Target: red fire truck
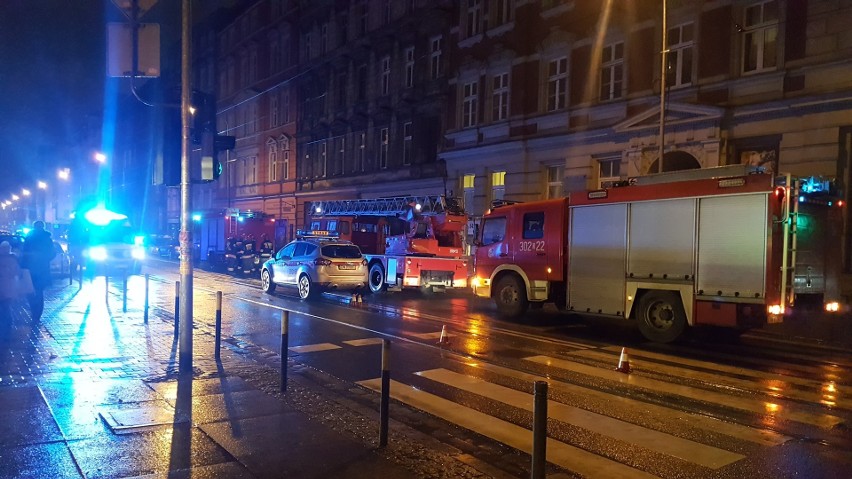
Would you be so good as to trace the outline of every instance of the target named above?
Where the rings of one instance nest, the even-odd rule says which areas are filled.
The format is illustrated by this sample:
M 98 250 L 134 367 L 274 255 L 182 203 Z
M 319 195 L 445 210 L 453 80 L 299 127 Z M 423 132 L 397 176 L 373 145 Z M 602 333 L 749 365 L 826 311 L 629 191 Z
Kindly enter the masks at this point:
M 419 288 L 425 292 L 435 292 L 453 288 L 466 288 L 468 284 L 468 259 L 463 256 L 464 246 L 462 232 L 468 219 L 456 199 L 436 195 L 368 199 L 336 200 L 311 202 L 308 207 L 311 213 L 306 223 L 310 225 L 310 230 L 335 232 L 343 240 L 348 240 L 359 246 L 369 263 L 369 285 L 371 292 L 398 291 L 404 288 Z
M 818 298 L 829 312 L 838 310 L 839 289 L 838 252 L 842 203 L 814 191 L 820 182 L 773 175 L 740 166 L 667 173 L 636 178 L 623 186 L 572 194 L 566 198 L 495 206 L 484 215 L 476 243 L 475 270 L 472 286 L 477 296 L 493 298 L 502 317 L 514 319 L 525 314 L 530 305 L 539 306 L 548 301 L 575 313 L 634 319 L 645 338 L 661 342 L 674 341 L 690 326 L 711 325 L 743 330 L 770 322 L 780 322 L 797 299 Z

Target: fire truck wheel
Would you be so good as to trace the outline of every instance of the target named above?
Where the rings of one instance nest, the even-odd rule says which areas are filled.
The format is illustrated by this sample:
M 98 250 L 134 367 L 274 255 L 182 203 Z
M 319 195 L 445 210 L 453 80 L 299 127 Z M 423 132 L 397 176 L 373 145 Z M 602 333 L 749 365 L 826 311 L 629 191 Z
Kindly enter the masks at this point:
M 377 294 L 387 290 L 387 284 L 385 280 L 385 272 L 382 264 L 377 262 L 370 267 L 369 274 L 369 286 L 370 290 L 373 294 Z
M 266 293 L 274 293 L 276 284 L 272 281 L 271 274 L 268 269 L 263 269 L 261 273 L 261 280 L 262 290 Z
M 311 300 L 315 299 L 319 292 L 308 276 L 304 274 L 299 277 L 298 285 L 298 289 L 299 295 L 302 300 Z
M 519 318 L 525 314 L 529 306 L 525 289 L 523 284 L 517 276 L 512 275 L 508 275 L 499 280 L 493 293 L 494 300 L 497 306 L 499 315 L 505 319 L 515 319 Z
M 642 297 L 639 303 L 638 320 L 638 326 L 643 336 L 652 341 L 666 343 L 671 342 L 679 338 L 686 328 L 687 324 L 686 316 L 679 296 L 673 292 L 667 291 L 648 291 Z

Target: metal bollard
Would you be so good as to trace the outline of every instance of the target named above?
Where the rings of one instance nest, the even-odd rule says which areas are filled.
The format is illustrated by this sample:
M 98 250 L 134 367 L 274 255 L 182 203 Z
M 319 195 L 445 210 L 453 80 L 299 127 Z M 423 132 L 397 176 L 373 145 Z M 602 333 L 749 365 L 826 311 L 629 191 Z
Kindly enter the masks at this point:
M 174 309 L 174 321 L 175 335 L 178 335 L 179 329 L 179 317 L 180 309 L 179 311 L 180 293 L 180 281 L 176 281 L 175 284 Z
M 532 452 L 531 479 L 545 479 L 546 455 L 547 427 L 548 385 L 547 381 L 536 381 L 534 385 L 534 407 L 533 430 L 533 448 Z
M 105 273 L 104 279 L 105 277 L 105 302 L 108 303 L 109 286 L 108 277 Z
M 217 290 L 216 295 L 216 305 L 215 328 L 215 341 L 214 358 L 219 361 L 220 358 L 221 332 L 222 308 L 222 292 Z
M 281 316 L 281 384 L 280 388 L 281 392 L 286 392 L 287 384 L 287 365 L 288 347 L 289 311 L 283 309 Z
M 144 299 L 143 323 L 148 324 L 149 308 L 149 275 L 147 272 L 145 275 Z
M 127 312 L 127 301 L 128 279 L 126 273 L 123 279 L 123 312 Z
M 380 430 L 379 447 L 386 447 L 388 440 L 389 401 L 390 387 L 390 381 L 389 358 L 391 342 L 387 339 L 383 339 L 382 344 L 381 400 L 380 401 Z

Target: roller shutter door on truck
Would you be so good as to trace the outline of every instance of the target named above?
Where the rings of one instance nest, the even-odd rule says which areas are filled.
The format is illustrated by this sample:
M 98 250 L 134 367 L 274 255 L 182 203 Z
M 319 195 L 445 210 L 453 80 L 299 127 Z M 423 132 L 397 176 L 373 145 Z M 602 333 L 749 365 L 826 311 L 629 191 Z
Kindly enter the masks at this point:
M 569 272 L 568 305 L 576 311 L 609 314 L 620 314 L 624 307 L 625 285 L 624 273 L 625 269 L 627 236 L 627 204 L 606 204 L 602 205 L 575 207 L 570 209 L 571 222 L 569 232 Z
M 707 299 L 714 297 L 733 298 L 765 298 L 767 244 L 770 233 L 768 223 L 768 196 L 764 194 L 752 194 L 701 198 L 699 204 L 699 219 L 697 285 L 698 295 Z

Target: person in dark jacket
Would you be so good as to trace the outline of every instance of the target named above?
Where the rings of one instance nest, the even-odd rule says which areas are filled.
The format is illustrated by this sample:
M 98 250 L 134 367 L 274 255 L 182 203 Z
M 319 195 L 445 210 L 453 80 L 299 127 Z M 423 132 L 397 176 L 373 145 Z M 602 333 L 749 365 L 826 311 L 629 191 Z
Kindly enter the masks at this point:
M 33 225 L 33 229 L 25 238 L 23 249 L 23 267 L 30 271 L 35 292 L 29 298 L 32 318 L 36 321 L 40 320 L 44 307 L 44 290 L 51 284 L 50 262 L 55 255 L 55 251 L 50 233 L 45 230 L 45 223 L 37 220 Z

